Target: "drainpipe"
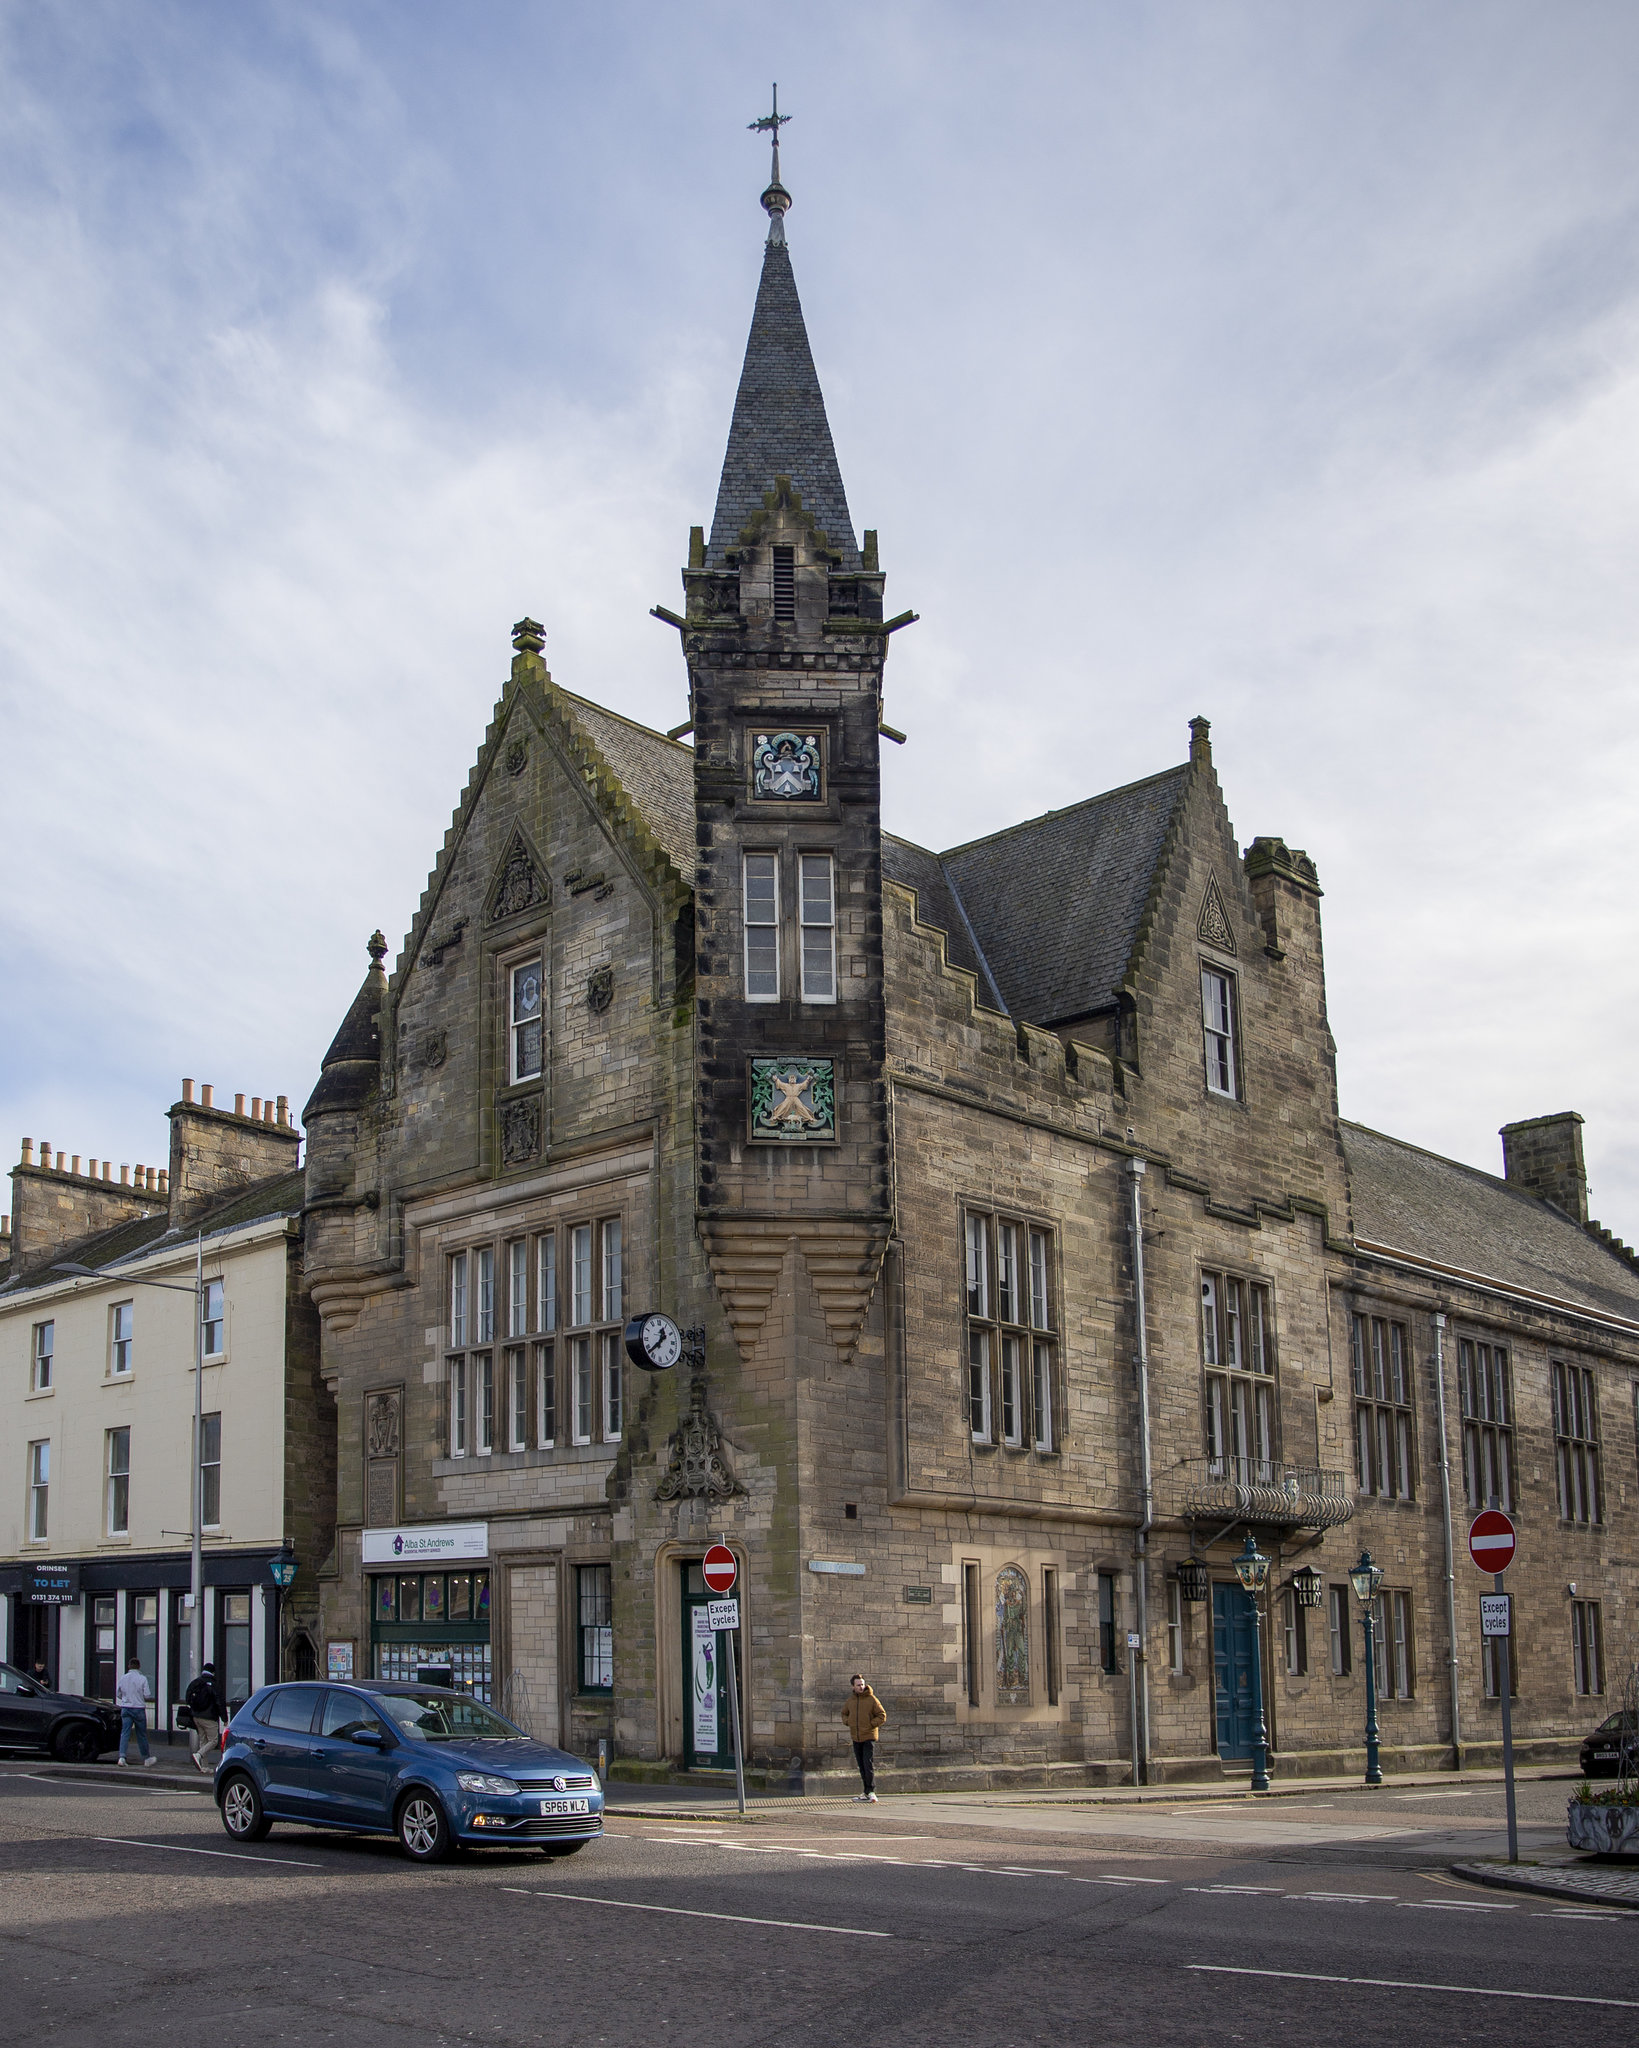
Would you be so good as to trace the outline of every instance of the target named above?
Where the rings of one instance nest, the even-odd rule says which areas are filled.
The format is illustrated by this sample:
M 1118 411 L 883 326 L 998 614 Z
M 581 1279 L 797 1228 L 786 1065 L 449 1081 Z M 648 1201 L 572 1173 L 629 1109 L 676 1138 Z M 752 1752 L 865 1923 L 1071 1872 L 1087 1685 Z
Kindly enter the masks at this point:
M 1459 1693 L 1459 1675 L 1450 1466 L 1444 1375 L 1443 1341 L 1447 1318 L 1442 1311 L 1433 1314 L 1435 1379 L 1440 1440 L 1440 1469 L 1447 1609 L 1451 1738 L 1455 1769 L 1462 1770 Z
M 1138 1395 L 1140 1456 L 1140 1515 L 1135 1537 L 1136 1564 L 1135 1585 L 1136 1626 L 1139 1637 L 1139 1678 L 1133 1736 L 1135 1762 L 1147 1782 L 1148 1723 L 1147 1624 L 1147 1544 L 1154 1517 L 1150 1428 L 1147 1320 L 1142 1233 L 1141 1195 L 1146 1163 L 1139 1157 L 1128 1161 L 1131 1192 L 1131 1224 L 1135 1312 L 1135 1365 Z

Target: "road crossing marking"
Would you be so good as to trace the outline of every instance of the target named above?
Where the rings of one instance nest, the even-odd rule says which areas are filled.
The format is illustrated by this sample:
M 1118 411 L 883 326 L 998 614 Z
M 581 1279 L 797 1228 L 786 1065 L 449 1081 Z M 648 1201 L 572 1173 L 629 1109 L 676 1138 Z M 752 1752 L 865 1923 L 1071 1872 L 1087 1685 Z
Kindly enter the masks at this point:
M 592 1895 L 572 1894 L 558 1890 L 536 1891 L 515 1887 L 499 1887 L 503 1891 L 526 1897 L 560 1899 L 580 1903 L 682 1917 L 693 1917 L 711 1920 L 803 1931 L 813 1931 L 868 1938 L 893 1938 L 890 1932 L 812 1923 L 804 1923 L 620 1900 Z
M 246 1852 L 231 1852 L 186 1845 L 167 1844 L 122 1838 L 93 1837 L 96 1841 L 111 1845 L 130 1846 L 172 1853 L 185 1853 L 249 1861 L 279 1867 L 328 1868 L 321 1864 L 284 1857 Z
M 1191 1964 L 1183 1967 L 1192 1972 L 1239 1975 L 1275 1979 L 1364 1986 L 1376 1988 L 1411 1989 L 1445 1994 L 1500 1998 L 1538 2002 L 1561 2002 L 1639 2010 L 1639 2001 L 1581 1995 L 1559 1994 L 1403 1980 L 1392 1980 L 1285 1971 L 1250 1967 Z

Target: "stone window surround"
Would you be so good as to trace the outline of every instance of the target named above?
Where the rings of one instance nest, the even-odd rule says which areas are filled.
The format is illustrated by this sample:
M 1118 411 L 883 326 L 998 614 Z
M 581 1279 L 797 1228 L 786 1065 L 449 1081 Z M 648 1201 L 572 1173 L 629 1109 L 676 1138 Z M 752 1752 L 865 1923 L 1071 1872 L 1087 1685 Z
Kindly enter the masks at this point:
M 1273 1283 L 1265 1273 L 1201 1262 L 1197 1268 L 1197 1297 L 1202 1307 L 1197 1319 L 1197 1339 L 1201 1355 L 1201 1393 L 1204 1442 L 1207 1458 L 1226 1461 L 1240 1455 L 1274 1466 L 1283 1456 L 1276 1301 Z M 1256 1432 L 1260 1408 L 1259 1393 L 1268 1393 L 1264 1419 L 1267 1432 L 1266 1448 L 1235 1452 L 1228 1448 L 1238 1389 L 1245 1386 L 1245 1414 Z M 1254 1327 L 1261 1331 L 1261 1346 L 1267 1364 L 1257 1368 L 1247 1363 Z M 1222 1385 L 1222 1411 L 1215 1437 L 1213 1382 Z M 1240 1290 L 1242 1305 L 1232 1320 L 1228 1312 L 1233 1290 Z M 1240 1362 L 1230 1362 L 1230 1341 L 1233 1334 Z
M 625 1202 L 596 1202 L 555 1217 L 444 1243 L 441 1318 L 446 1414 L 443 1463 L 457 1471 L 475 1457 L 489 1464 L 502 1457 L 539 1462 L 595 1442 L 613 1446 L 624 1431 L 627 1382 L 622 1344 L 630 1256 Z M 579 1301 L 574 1272 L 575 1232 L 591 1230 L 590 1317 L 574 1320 Z M 522 1350 L 528 1385 L 528 1431 L 524 1448 L 513 1448 L 513 1359 Z M 568 1380 L 580 1341 L 589 1345 L 591 1428 L 583 1434 L 578 1428 L 577 1387 Z M 512 1332 L 512 1246 L 522 1243 L 525 1250 L 526 1332 Z M 477 1258 L 490 1252 L 491 1294 L 490 1336 L 477 1338 Z M 553 1443 L 542 1443 L 539 1375 L 543 1367 L 556 1375 L 556 1421 Z M 553 1313 L 543 1318 L 541 1298 L 542 1242 L 557 1243 Z M 493 1410 L 488 1445 L 480 1443 L 479 1372 L 488 1359 Z M 457 1343 L 455 1281 L 459 1261 L 465 1264 L 464 1342 Z M 465 1426 L 457 1443 L 458 1400 L 464 1407 Z
M 959 1245 L 963 1268 L 963 1351 L 964 1401 L 970 1439 L 975 1450 L 999 1450 L 1056 1458 L 1062 1451 L 1061 1423 L 1065 1405 L 1062 1387 L 1062 1334 L 1054 1317 L 1061 1300 L 1058 1227 L 1047 1217 L 975 1199 L 962 1199 L 959 1206 Z M 1014 1290 L 1018 1317 L 1003 1318 L 999 1287 L 1000 1227 L 1009 1226 L 1018 1233 Z M 1015 1426 L 1010 1434 L 1003 1425 L 1002 1340 L 1017 1344 L 1018 1378 L 1014 1392 Z M 980 1311 L 975 1313 L 970 1278 L 973 1221 L 982 1222 L 986 1266 Z M 985 1406 L 983 1434 L 974 1428 L 974 1338 L 984 1339 Z M 1045 1242 L 1043 1321 L 1037 1323 L 1035 1241 Z M 1041 1434 L 1038 1351 L 1045 1351 L 1046 1437 Z
M 811 842 L 806 838 L 764 843 L 754 836 L 741 846 L 739 907 L 741 986 L 744 1001 L 762 1006 L 795 1000 L 808 1007 L 833 1007 L 841 998 L 845 967 L 841 949 L 844 930 L 843 869 L 832 831 Z M 823 927 L 804 923 L 803 857 L 822 857 L 830 864 L 830 994 L 807 992 L 805 958 L 806 934 Z M 772 860 L 774 885 L 773 919 L 750 923 L 747 917 L 749 862 Z M 752 993 L 751 933 L 770 931 L 774 932 L 774 990 Z M 850 956 L 845 971 L 852 976 L 862 971 Z
M 1203 1075 L 1205 1094 L 1213 1101 L 1225 1103 L 1245 1103 L 1245 1085 L 1239 966 L 1228 958 L 1203 950 L 1198 959 L 1198 984 L 1201 996 Z M 1227 1019 L 1221 1015 L 1215 1022 L 1209 1006 L 1208 976 L 1224 982 Z M 1215 1064 L 1220 1072 L 1227 1065 L 1228 1087 L 1214 1079 Z
M 1350 1396 L 1354 1419 L 1352 1453 L 1356 1494 L 1380 1503 L 1415 1505 L 1418 1497 L 1415 1361 L 1410 1324 L 1390 1314 L 1380 1314 L 1369 1304 L 1351 1304 L 1349 1344 Z M 1383 1451 L 1385 1423 L 1393 1468 L 1390 1491 L 1383 1488 Z M 1384 1365 L 1383 1392 L 1378 1394 L 1375 1368 L 1380 1356 Z M 1398 1336 L 1399 1378 L 1395 1377 L 1395 1332 Z M 1381 1352 L 1377 1343 L 1377 1332 L 1385 1333 Z M 1369 1442 L 1363 1442 L 1362 1427 L 1368 1432 Z

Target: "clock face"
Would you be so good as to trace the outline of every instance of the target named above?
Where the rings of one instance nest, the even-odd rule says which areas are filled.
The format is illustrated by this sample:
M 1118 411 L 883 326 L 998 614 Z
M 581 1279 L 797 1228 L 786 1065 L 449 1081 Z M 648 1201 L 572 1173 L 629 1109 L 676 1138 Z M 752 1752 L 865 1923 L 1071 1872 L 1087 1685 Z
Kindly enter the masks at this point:
M 655 1312 L 632 1317 L 625 1333 L 626 1349 L 633 1362 L 647 1371 L 665 1371 L 675 1366 L 682 1354 L 683 1340 L 678 1326 L 664 1314 Z

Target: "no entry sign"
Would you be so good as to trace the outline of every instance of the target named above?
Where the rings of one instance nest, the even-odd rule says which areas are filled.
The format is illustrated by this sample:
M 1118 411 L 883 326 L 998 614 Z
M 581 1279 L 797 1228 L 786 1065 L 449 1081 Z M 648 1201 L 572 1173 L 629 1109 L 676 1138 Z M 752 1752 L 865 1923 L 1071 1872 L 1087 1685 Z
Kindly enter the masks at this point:
M 1515 1556 L 1516 1540 L 1514 1527 L 1509 1517 L 1499 1510 L 1491 1509 L 1478 1514 L 1470 1525 L 1468 1540 L 1472 1560 L 1482 1572 L 1494 1574 L 1506 1571 Z
M 720 1595 L 728 1593 L 733 1588 L 737 1575 L 737 1563 L 733 1552 L 725 1545 L 715 1544 L 707 1552 L 703 1560 L 702 1575 L 709 1590 Z

